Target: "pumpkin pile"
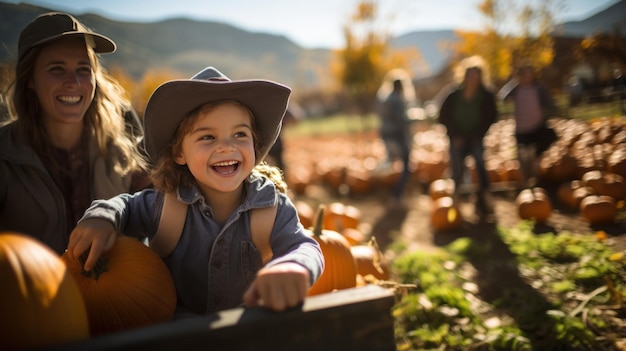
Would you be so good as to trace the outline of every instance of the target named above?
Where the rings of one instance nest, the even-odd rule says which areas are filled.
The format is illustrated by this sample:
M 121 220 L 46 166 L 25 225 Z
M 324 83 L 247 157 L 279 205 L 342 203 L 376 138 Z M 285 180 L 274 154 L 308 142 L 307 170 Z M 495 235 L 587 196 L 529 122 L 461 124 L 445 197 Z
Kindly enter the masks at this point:
M 373 235 L 368 242 L 363 241 L 364 235 L 357 228 L 359 222 L 360 212 L 355 207 L 336 202 L 329 205 L 319 204 L 313 223 L 313 227 L 307 230 L 312 237 L 319 243 L 325 262 L 325 267 L 321 276 L 308 291 L 308 296 L 312 296 L 339 290 L 351 288 L 365 284 L 364 277 L 372 277 L 378 280 L 388 280 L 390 276 L 390 265 L 383 255 Z M 343 232 L 327 228 L 326 224 L 336 228 L 348 225 Z
M 615 118 L 608 118 L 602 117 L 590 121 L 572 120 L 557 120 L 553 125 L 560 138 L 545 154 L 541 162 L 541 176 L 544 181 L 558 184 L 558 199 L 568 208 L 577 212 L 591 224 L 603 224 L 613 222 L 618 211 L 623 205 L 626 197 L 626 129 L 623 117 Z
M 13 350 L 50 347 L 67 343 L 80 341 L 89 338 L 89 326 L 86 308 L 80 291 L 65 265 L 58 255 L 42 243 L 31 237 L 17 233 L 4 232 L 0 234 L 0 281 L 2 285 L 0 289 L 0 313 L 3 317 L 0 321 L 0 349 Z
M 176 307 L 176 292 L 172 278 L 166 265 L 156 253 L 139 241 L 133 238 L 121 235 L 117 239 L 112 249 L 102 254 L 100 259 L 92 271 L 88 272 L 83 271 L 84 257 L 77 257 L 66 251 L 61 257 L 67 266 L 68 271 L 77 283 L 85 302 L 89 319 L 90 331 L 92 336 L 122 331 L 167 321 L 172 320 Z

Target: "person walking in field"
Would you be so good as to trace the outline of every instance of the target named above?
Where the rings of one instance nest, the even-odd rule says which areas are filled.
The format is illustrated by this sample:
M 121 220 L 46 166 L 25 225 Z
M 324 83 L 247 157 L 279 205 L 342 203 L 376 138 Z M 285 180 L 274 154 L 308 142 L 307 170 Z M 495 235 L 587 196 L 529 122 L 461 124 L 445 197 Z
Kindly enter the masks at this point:
M 480 220 L 484 220 L 494 212 L 490 203 L 489 194 L 490 181 L 485 165 L 483 140 L 490 127 L 497 119 L 497 110 L 495 96 L 486 86 L 484 76 L 484 61 L 479 56 L 473 56 L 462 61 L 457 68 L 462 79 L 459 85 L 445 98 L 440 109 L 438 121 L 446 127 L 449 143 L 450 162 L 452 177 L 455 183 L 455 190 L 457 199 L 460 186 L 463 182 L 466 170 L 465 159 L 469 154 L 474 158 L 478 180 L 478 188 L 476 193 L 475 210 Z

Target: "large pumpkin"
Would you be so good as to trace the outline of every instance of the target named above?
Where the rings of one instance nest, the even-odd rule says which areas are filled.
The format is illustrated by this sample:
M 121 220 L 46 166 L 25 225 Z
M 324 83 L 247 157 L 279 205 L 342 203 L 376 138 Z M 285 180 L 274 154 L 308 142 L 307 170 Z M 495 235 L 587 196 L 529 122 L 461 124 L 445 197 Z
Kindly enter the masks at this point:
M 580 203 L 580 214 L 592 224 L 610 223 L 614 221 L 617 211 L 616 203 L 613 197 L 605 195 L 591 195 L 584 198 Z
M 321 294 L 343 289 L 351 288 L 356 286 L 356 268 L 354 259 L 351 252 L 351 246 L 345 237 L 336 231 L 323 229 L 324 215 L 325 206 L 320 204 L 316 217 L 314 226 L 311 232 L 312 237 L 319 243 L 325 262 L 325 267 L 321 276 L 308 291 L 309 296 Z
M 81 294 L 75 282 L 63 262 L 56 253 L 35 239 L 21 234 L 4 232 L 0 234 L 0 316 L 0 349 L 20 349 L 49 347 L 66 343 L 80 341 L 89 337 L 89 328 L 87 314 Z
M 159 256 L 153 251 L 134 238 L 120 235 L 113 248 L 109 251 L 102 254 L 101 259 L 91 272 L 84 272 L 82 260 L 67 252 L 61 256 L 71 273 L 77 282 L 86 304 L 92 335 L 96 335 L 121 331 L 171 320 L 176 307 L 176 293 L 172 278 L 167 267 Z
M 545 223 L 550 216 L 553 210 L 552 203 L 544 188 L 537 187 L 523 189 L 516 198 L 516 203 L 518 210 L 518 214 L 521 219 L 532 219 L 539 223 Z

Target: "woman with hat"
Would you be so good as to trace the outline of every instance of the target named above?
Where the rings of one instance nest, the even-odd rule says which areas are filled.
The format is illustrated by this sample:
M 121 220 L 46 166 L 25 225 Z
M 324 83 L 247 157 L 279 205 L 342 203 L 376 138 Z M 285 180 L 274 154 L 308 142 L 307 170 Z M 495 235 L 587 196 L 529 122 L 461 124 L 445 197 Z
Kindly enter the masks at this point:
M 123 96 L 123 89 L 100 65 L 98 54 L 115 52 L 116 46 L 112 40 L 89 29 L 71 15 L 54 12 L 37 16 L 19 35 L 15 80 L 12 86 L 11 119 L 0 128 L 0 231 L 13 231 L 30 235 L 44 242 L 59 254 L 66 249 L 70 233 L 93 199 L 112 197 L 123 192 L 135 191 L 149 185 L 146 170 L 147 162 L 138 148 L 142 132 L 135 120 L 133 134 L 126 130 L 133 127 L 125 119 L 125 113 L 129 112 L 130 104 Z
M 303 301 L 309 288 L 321 274 L 324 262 L 318 243 L 304 232 L 293 203 L 285 192 L 286 188 L 277 168 L 262 163 L 279 133 L 291 92 L 287 86 L 264 80 L 248 80 L 232 81 L 211 66 L 190 79 L 169 81 L 157 88 L 148 101 L 144 119 L 146 152 L 155 166 L 151 176 L 154 188 L 131 194 L 121 194 L 109 200 L 95 200 L 71 235 L 68 252 L 77 257 L 90 250 L 83 269 L 90 270 L 102 252 L 111 248 L 119 232 L 142 239 L 147 236 L 150 246 L 164 258 L 172 275 L 178 296 L 178 315 L 187 313 L 204 314 L 245 304 L 252 306 L 261 304 L 276 311 L 295 306 Z M 254 224 L 255 214 L 270 209 L 262 217 L 264 225 Z M 259 227 L 267 227 L 267 234 L 258 235 Z

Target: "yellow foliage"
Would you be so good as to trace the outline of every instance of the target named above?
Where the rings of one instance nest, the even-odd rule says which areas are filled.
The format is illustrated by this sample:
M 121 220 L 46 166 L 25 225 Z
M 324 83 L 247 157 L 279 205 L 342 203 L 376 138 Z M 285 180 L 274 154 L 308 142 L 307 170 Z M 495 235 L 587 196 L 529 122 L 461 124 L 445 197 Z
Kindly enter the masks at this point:
M 506 2 L 502 0 L 484 0 L 476 6 L 486 20 L 487 24 L 483 30 L 475 31 L 455 31 L 459 40 L 451 46 L 457 60 L 474 55 L 480 55 L 485 59 L 494 81 L 498 83 L 507 80 L 512 74 L 517 64 L 523 61 L 530 61 L 535 68 L 540 69 L 552 63 L 554 57 L 553 40 L 551 36 L 553 13 L 551 7 L 556 0 L 547 0 L 539 4 L 531 5 L 520 0 L 513 0 Z M 513 22 L 509 17 L 516 18 Z
M 417 49 L 395 50 L 389 46 L 389 35 L 383 30 L 377 29 L 379 18 L 378 9 L 375 1 L 369 0 L 358 1 L 355 11 L 347 25 L 344 26 L 345 48 L 333 51 L 333 60 L 331 64 L 331 71 L 338 85 L 353 101 L 360 111 L 366 112 L 374 99 L 377 90 L 381 83 L 386 72 L 394 68 L 403 68 L 409 71 L 414 62 L 422 58 Z

